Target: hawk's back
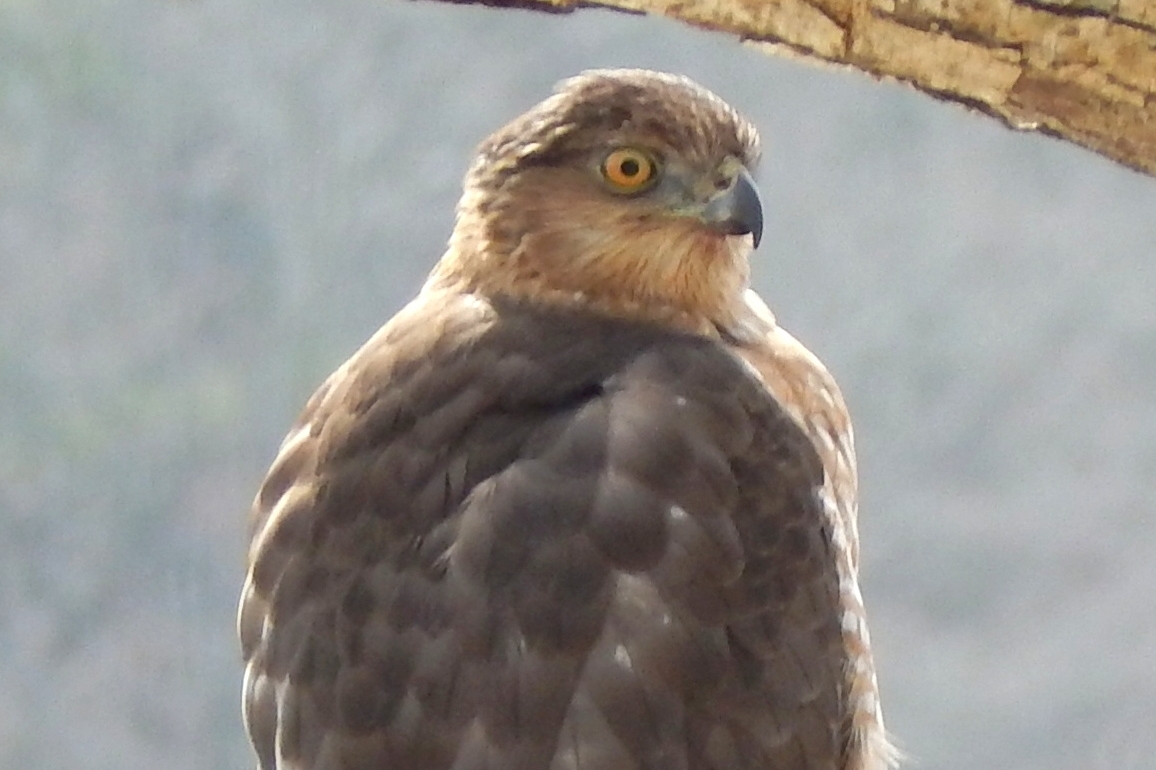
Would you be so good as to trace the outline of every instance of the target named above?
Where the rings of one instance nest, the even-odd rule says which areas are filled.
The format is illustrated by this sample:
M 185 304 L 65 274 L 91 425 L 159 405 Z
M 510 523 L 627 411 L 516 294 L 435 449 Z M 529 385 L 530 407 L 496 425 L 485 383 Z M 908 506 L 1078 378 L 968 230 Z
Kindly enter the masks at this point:
M 263 768 L 353 769 L 638 770 L 774 768 L 778 770 L 843 770 L 850 725 L 835 557 L 820 497 L 825 475 L 812 443 L 743 362 L 720 342 L 643 323 L 452 296 L 422 296 L 321 386 L 283 446 L 254 504 L 250 566 L 238 619 L 246 663 L 245 719 Z

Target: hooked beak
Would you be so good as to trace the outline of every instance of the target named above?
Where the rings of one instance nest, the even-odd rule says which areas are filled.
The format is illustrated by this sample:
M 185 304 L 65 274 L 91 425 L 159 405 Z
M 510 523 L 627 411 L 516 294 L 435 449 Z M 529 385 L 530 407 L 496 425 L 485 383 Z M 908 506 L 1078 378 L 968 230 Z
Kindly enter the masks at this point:
M 763 212 L 761 199 L 756 185 L 746 168 L 740 168 L 729 187 L 718 194 L 707 203 L 702 212 L 702 220 L 715 229 L 728 235 L 752 234 L 753 244 L 756 249 L 761 241 L 763 225 Z

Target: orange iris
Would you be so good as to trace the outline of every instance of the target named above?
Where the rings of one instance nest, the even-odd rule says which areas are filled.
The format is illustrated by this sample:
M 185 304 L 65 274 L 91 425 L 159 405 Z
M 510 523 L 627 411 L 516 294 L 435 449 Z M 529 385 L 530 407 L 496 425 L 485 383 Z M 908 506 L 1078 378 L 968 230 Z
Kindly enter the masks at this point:
M 641 191 L 657 178 L 657 165 L 653 157 L 647 152 L 634 148 L 620 148 L 610 152 L 602 163 L 601 170 L 603 177 L 612 189 L 621 193 L 633 193 Z

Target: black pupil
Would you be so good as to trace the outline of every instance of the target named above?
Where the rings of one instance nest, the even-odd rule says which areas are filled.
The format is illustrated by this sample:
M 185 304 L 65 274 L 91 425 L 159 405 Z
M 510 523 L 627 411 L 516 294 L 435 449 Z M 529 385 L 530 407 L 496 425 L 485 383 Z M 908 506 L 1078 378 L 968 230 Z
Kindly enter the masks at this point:
M 620 172 L 623 176 L 628 178 L 637 176 L 641 171 L 641 167 L 639 161 L 633 158 L 623 159 L 619 167 Z

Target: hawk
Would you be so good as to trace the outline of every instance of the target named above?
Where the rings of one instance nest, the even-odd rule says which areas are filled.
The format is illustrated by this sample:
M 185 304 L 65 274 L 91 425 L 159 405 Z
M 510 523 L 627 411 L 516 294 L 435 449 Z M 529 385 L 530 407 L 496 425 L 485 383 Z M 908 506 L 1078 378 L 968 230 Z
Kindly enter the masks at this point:
M 883 725 L 857 572 L 856 473 L 851 427 L 840 391 L 823 365 L 783 329 L 748 285 L 748 259 L 762 232 L 762 207 L 751 173 L 760 152 L 755 128 L 719 98 L 686 78 L 645 70 L 585 72 L 481 143 L 467 176 L 448 248 L 417 296 L 318 388 L 284 442 L 256 497 L 238 624 L 244 662 L 243 717 L 262 770 L 876 770 L 894 762 Z

